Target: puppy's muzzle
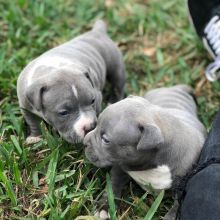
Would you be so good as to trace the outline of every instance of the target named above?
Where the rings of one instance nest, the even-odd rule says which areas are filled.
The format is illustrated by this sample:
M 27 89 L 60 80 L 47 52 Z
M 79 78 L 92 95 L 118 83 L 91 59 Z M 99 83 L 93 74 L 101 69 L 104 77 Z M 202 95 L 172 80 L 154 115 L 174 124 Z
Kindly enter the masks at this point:
M 84 126 L 83 128 L 85 136 L 87 135 L 85 134 L 87 134 L 91 131 L 95 129 L 97 123 L 96 122 L 96 121 L 92 123 L 88 126 Z

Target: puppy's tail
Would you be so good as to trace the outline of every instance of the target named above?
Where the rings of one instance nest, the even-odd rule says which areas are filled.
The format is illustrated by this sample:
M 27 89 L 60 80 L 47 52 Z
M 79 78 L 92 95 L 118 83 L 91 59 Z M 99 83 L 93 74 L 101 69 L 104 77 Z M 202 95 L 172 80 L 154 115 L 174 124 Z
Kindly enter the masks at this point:
M 191 95 L 194 100 L 197 106 L 198 104 L 198 103 L 195 95 L 192 87 L 188 85 L 182 84 L 175 86 L 182 90 L 186 92 L 190 95 Z
M 99 19 L 101 20 L 97 20 L 93 26 L 93 30 L 102 32 L 106 33 L 107 31 L 107 25 L 106 24 L 103 20 Z
M 193 94 L 193 90 L 191 86 L 184 84 L 179 84 L 181 85 L 176 85 L 176 88 L 178 88 L 190 94 Z

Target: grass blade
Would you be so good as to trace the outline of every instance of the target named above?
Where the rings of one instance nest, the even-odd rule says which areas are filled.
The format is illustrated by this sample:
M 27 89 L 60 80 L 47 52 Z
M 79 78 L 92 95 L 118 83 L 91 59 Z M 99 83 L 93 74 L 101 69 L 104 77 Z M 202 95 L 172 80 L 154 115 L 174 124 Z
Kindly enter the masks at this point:
M 16 184 L 21 185 L 22 184 L 22 180 L 20 171 L 18 165 L 18 164 L 14 159 L 13 166 L 13 170 L 16 183 Z
M 147 215 L 145 216 L 143 220 L 151 220 L 156 212 L 164 196 L 164 190 L 162 190 L 157 197 L 155 201 L 154 201 L 152 205 L 148 211 Z
M 22 150 L 17 139 L 16 140 L 16 136 L 12 135 L 10 136 L 13 143 L 16 149 L 18 154 L 21 155 L 22 154 Z
M 55 149 L 51 155 L 51 159 L 48 167 L 48 170 L 46 175 L 48 184 L 48 189 L 49 195 L 51 195 L 54 189 L 55 180 L 56 174 L 56 170 L 58 159 L 59 153 L 59 149 Z
M 18 135 L 21 135 L 21 122 L 15 115 L 11 110 L 13 108 L 9 105 L 7 105 L 6 110 L 6 111 L 9 116 L 9 120 L 10 120 Z
M 117 216 L 116 215 L 116 211 L 117 213 L 114 199 L 114 196 L 111 183 L 109 174 L 107 174 L 106 177 L 107 184 L 106 188 L 108 197 L 109 208 L 108 212 L 109 211 L 110 216 L 111 220 L 118 220 Z
M 4 167 L 2 162 L 0 160 L 0 179 L 2 182 L 5 188 L 9 198 L 10 198 L 11 201 L 13 205 L 14 206 L 18 205 L 17 204 L 16 196 L 12 187 L 12 185 L 10 181 L 8 180 L 6 175 L 5 175 L 3 167 Z

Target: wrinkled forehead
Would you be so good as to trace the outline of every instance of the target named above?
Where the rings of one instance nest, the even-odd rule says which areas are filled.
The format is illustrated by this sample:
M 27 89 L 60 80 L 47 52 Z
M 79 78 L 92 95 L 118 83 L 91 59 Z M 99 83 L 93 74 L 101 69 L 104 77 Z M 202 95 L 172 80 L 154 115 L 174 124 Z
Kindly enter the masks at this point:
M 135 112 L 131 109 L 133 108 L 127 109 L 129 108 L 123 108 L 123 106 L 119 105 L 112 105 L 103 111 L 98 119 L 98 123 L 101 129 L 104 130 L 109 130 L 112 132 L 122 132 L 122 133 L 128 129 L 129 129 L 135 124 L 136 116 Z
M 138 102 L 135 100 L 130 98 L 126 98 L 126 99 L 120 101 L 107 107 L 100 115 L 99 119 L 100 123 L 106 124 L 107 123 L 113 123 L 121 121 L 131 121 L 135 118 L 144 110 L 143 105 L 142 105 Z
M 85 83 L 83 84 L 76 80 L 72 82 L 59 81 L 50 86 L 47 90 L 44 95 L 44 100 L 45 104 L 51 108 L 57 107 L 66 104 L 68 104 L 72 106 L 77 105 L 75 106 L 82 105 L 83 105 L 88 102 L 88 100 L 92 99 L 93 95 L 94 95 L 91 87 Z
M 75 95 L 74 97 L 73 91 L 70 85 L 67 84 L 62 82 L 60 82 L 58 83 L 53 85 L 48 88 L 45 93 L 43 97 L 44 99 L 44 103 L 49 106 L 53 107 L 60 103 L 67 102 L 75 102 L 77 101 Z
M 139 132 L 137 123 L 135 117 L 129 117 L 125 114 L 122 113 L 124 112 L 120 112 L 120 114 L 103 114 L 99 120 L 98 124 L 99 130 L 98 128 L 97 132 L 100 132 L 101 135 L 105 134 L 107 138 L 111 140 L 115 145 L 121 145 L 119 146 L 126 145 L 132 145 L 137 142 L 138 137 L 139 139 L 140 132 Z
M 83 103 L 84 99 L 85 99 L 94 95 L 93 93 L 94 91 L 92 90 L 94 90 L 90 82 L 85 78 L 85 79 L 81 80 L 83 79 L 76 80 L 71 86 L 71 89 L 74 95 L 77 99 L 82 101 Z

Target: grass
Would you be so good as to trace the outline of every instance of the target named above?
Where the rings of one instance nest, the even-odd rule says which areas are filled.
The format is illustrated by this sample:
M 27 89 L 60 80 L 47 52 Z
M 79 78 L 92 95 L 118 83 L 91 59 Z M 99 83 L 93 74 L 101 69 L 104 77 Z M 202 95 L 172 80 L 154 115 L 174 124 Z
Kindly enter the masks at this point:
M 118 44 L 124 55 L 127 73 L 126 95 L 133 94 L 142 95 L 148 90 L 156 87 L 173 85 L 179 83 L 188 83 L 194 88 L 198 100 L 199 116 L 207 128 L 209 128 L 214 115 L 220 104 L 220 82 L 210 83 L 204 79 L 204 69 L 211 60 L 196 35 L 188 20 L 187 11 L 183 0 L 164 1 L 162 5 L 160 0 L 121 0 L 117 1 L 109 0 L 85 0 L 81 1 L 61 0 L 47 0 L 43 1 L 33 0 L 0 0 L 0 107 L 0 219 L 91 219 L 96 209 L 96 198 L 100 197 L 105 187 L 106 181 L 106 170 L 98 169 L 89 164 L 84 155 L 82 145 L 73 146 L 63 141 L 42 124 L 44 140 L 32 146 L 25 145 L 26 127 L 18 106 L 16 91 L 16 81 L 20 72 L 28 62 L 50 48 L 62 43 L 89 29 L 97 18 L 104 18 L 108 23 L 108 33 Z M 122 207 L 117 213 L 117 219 L 142 219 L 149 214 L 154 220 L 162 218 L 172 203 L 171 198 L 164 198 L 157 209 L 161 197 L 157 198 L 158 204 L 153 203 L 156 198 L 143 192 L 133 181 L 127 188 L 122 201 Z

